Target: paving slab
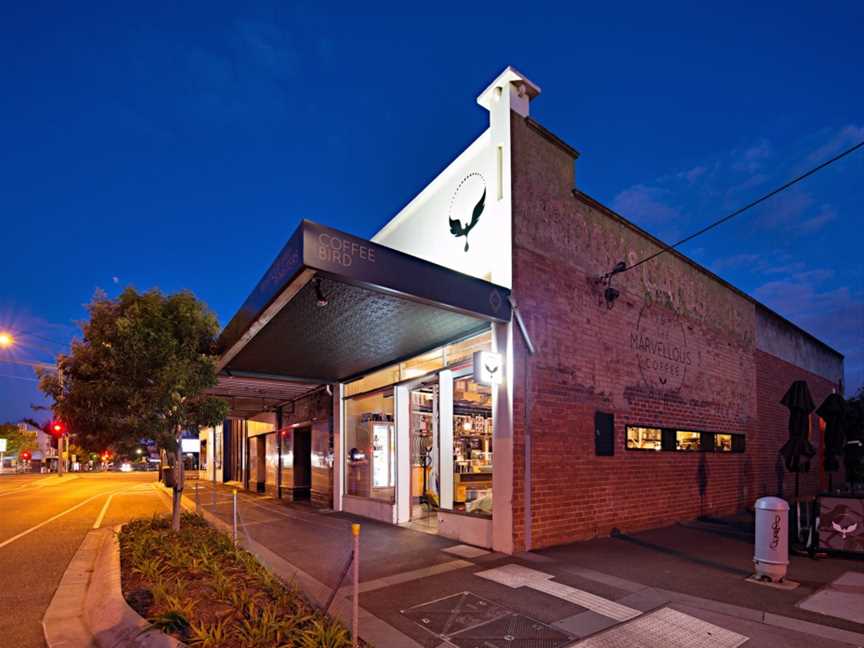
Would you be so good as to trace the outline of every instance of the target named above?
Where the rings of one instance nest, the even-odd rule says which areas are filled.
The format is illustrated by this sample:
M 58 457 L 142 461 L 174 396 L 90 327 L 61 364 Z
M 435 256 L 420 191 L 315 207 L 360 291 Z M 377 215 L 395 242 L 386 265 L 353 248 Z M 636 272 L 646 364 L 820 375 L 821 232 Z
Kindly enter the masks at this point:
M 576 643 L 577 648 L 736 648 L 748 641 L 748 637 L 671 608 L 662 608 L 654 612 L 647 614 Z
M 552 561 L 536 567 L 547 572 L 559 574 L 564 571 L 589 577 L 595 576 L 609 584 L 630 582 L 634 587 L 649 587 L 715 601 L 756 611 L 795 618 L 817 624 L 826 624 L 857 633 L 864 633 L 864 620 L 830 617 L 797 605 L 849 571 L 864 572 L 864 563 L 861 559 L 836 556 L 814 560 L 799 556 L 790 556 L 789 577 L 801 583 L 797 589 L 788 591 L 771 589 L 747 582 L 746 578 L 752 573 L 752 544 L 737 526 L 727 530 L 718 524 L 709 525 L 693 523 L 614 537 L 603 538 L 534 551 Z
M 864 572 L 847 572 L 809 597 L 798 603 L 801 608 L 821 614 L 844 619 L 858 623 L 864 622 Z

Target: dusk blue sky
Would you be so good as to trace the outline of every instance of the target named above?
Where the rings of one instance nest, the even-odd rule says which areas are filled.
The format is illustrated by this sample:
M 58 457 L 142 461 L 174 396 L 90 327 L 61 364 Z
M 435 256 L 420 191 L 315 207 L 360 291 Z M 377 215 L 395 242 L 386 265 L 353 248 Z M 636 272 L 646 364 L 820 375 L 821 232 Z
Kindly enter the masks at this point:
M 862 83 L 864 3 L 681 4 L 567 3 L 573 13 L 527 14 L 543 3 L 452 5 L 479 15 L 395 15 L 379 5 L 378 14 L 348 15 L 332 3 L 4 3 L 0 15 L 0 222 L 3 241 L 0 326 L 24 333 L 16 352 L 0 351 L 0 359 L 49 360 L 74 333 L 96 288 L 115 294 L 124 286 L 191 289 L 211 306 L 224 326 L 253 287 L 302 217 L 369 237 L 486 127 L 487 113 L 475 104 L 476 95 L 507 65 L 513 65 L 543 88 L 531 115 L 582 153 L 575 172 L 578 187 L 667 241 L 687 234 L 864 137 L 864 87 Z M 864 383 L 863 150 L 790 191 L 683 248 L 684 252 L 846 354 L 848 388 Z M 0 362 L 0 421 L 31 415 L 30 404 L 40 399 L 29 367 Z

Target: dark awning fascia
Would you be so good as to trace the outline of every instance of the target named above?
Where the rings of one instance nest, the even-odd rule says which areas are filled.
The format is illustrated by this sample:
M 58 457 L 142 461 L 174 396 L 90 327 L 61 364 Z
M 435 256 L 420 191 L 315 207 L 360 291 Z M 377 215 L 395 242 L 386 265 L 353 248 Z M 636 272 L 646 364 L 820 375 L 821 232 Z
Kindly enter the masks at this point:
M 268 270 L 219 337 L 219 350 L 223 353 L 234 347 L 264 311 L 302 275 L 310 276 L 319 273 L 336 280 L 494 322 L 508 322 L 512 314 L 508 289 L 352 235 L 304 219 Z

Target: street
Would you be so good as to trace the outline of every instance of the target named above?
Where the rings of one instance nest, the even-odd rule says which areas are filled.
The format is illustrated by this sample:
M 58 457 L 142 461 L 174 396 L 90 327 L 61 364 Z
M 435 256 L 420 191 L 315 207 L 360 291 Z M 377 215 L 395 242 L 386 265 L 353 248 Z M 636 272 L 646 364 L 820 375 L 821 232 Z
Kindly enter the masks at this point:
M 28 648 L 45 646 L 41 620 L 69 562 L 90 529 L 121 524 L 133 518 L 169 512 L 168 502 L 155 488 L 156 473 L 115 473 L 75 474 L 62 477 L 39 475 L 0 475 L 0 583 L 0 626 L 3 634 L 0 645 Z

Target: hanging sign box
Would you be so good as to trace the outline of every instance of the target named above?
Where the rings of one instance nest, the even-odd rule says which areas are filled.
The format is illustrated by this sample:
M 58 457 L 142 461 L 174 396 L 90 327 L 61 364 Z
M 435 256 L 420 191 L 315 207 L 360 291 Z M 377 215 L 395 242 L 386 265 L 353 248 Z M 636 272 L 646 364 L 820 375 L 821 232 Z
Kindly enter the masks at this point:
M 473 367 L 474 381 L 479 384 L 488 385 L 495 385 L 503 383 L 503 359 L 501 354 L 487 351 L 478 351 L 473 354 Z

